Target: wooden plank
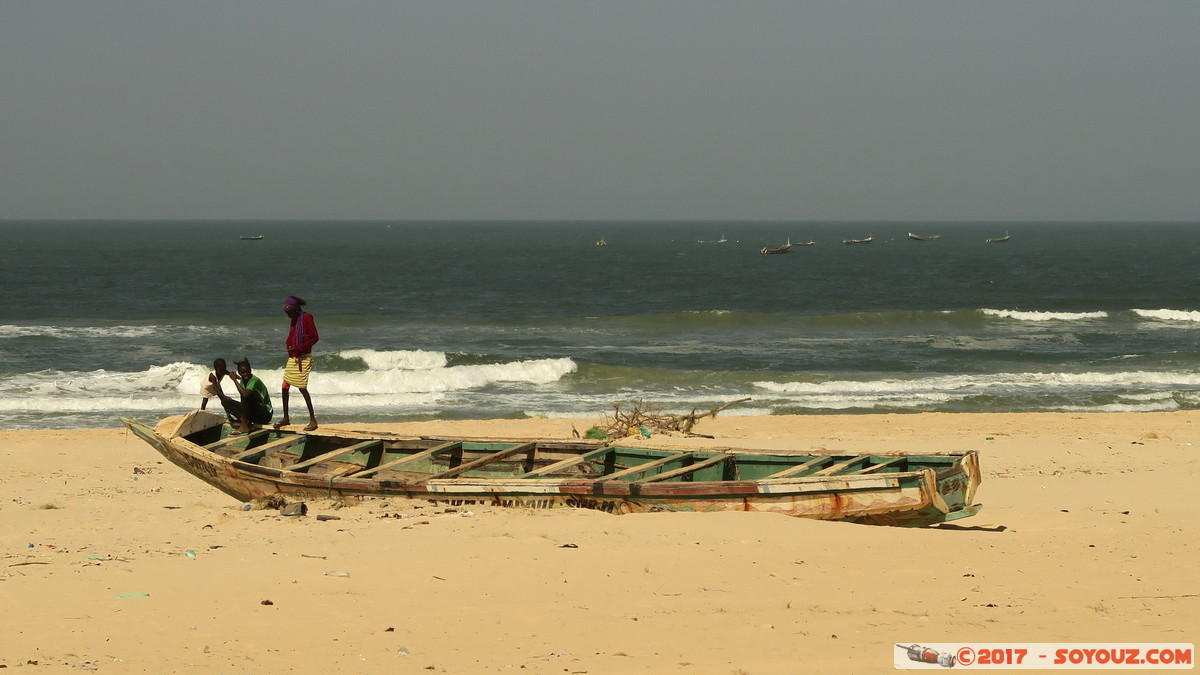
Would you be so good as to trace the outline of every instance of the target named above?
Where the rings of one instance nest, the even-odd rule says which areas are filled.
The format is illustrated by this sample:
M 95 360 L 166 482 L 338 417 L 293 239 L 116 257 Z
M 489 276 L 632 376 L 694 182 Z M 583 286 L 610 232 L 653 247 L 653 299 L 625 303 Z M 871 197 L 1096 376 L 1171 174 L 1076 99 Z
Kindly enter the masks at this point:
M 436 455 L 456 449 L 461 448 L 463 441 L 451 441 L 399 459 L 359 472 L 351 474 L 347 477 L 362 478 L 374 474 L 378 472 L 391 469 L 405 464 L 430 458 Z
M 907 460 L 907 457 L 897 457 L 887 461 L 850 473 L 856 475 L 874 473 L 882 469 L 892 465 L 900 464 Z
M 537 446 L 537 442 L 528 442 L 497 451 L 475 460 L 446 470 L 423 479 L 419 482 L 436 479 L 451 478 L 480 467 L 530 450 Z
M 791 477 L 803 472 L 821 463 L 832 459 L 828 456 L 818 456 L 808 461 L 770 475 L 765 478 L 768 479 Z
M 574 457 L 568 458 L 533 471 L 528 472 L 517 477 L 518 478 L 532 478 L 539 477 L 585 462 L 590 461 L 615 450 L 611 445 L 606 445 Z
M 271 452 L 284 449 L 300 443 L 307 439 L 303 436 L 286 436 L 264 444 L 255 447 L 249 448 L 231 457 L 230 460 L 240 461 L 255 454 L 262 453 Z
M 694 451 L 685 451 L 656 460 L 630 467 L 626 469 L 602 476 L 598 480 L 605 481 L 639 473 L 664 465 L 673 461 L 681 461 L 694 454 Z
M 672 470 L 637 480 L 632 482 L 639 483 L 657 482 L 671 479 L 694 472 L 720 462 L 728 460 L 734 456 L 730 455 L 717 455 L 691 465 L 682 467 Z
M 246 440 L 247 442 L 251 442 L 256 439 L 269 435 L 270 431 L 266 429 L 262 429 L 243 435 L 230 436 L 207 445 L 203 446 L 206 450 L 215 452 L 229 445 L 233 445 L 242 440 Z
M 860 455 L 855 457 L 835 464 L 811 474 L 813 476 L 826 476 L 835 474 L 844 469 L 856 463 L 869 459 L 870 455 Z
M 382 446 L 382 440 L 371 440 L 343 447 L 297 463 L 284 468 L 285 470 L 295 472 L 306 470 L 311 467 L 336 458 L 357 452 L 365 452 L 370 450 L 377 446 Z

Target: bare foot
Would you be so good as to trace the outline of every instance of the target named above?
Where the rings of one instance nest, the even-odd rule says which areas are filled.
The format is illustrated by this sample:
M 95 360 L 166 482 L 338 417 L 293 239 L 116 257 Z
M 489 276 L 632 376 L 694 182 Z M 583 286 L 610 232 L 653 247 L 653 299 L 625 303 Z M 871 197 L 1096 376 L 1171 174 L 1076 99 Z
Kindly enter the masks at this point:
M 290 421 L 289 417 L 285 417 L 277 423 L 274 424 L 274 428 L 278 430 L 283 427 L 290 425 Z

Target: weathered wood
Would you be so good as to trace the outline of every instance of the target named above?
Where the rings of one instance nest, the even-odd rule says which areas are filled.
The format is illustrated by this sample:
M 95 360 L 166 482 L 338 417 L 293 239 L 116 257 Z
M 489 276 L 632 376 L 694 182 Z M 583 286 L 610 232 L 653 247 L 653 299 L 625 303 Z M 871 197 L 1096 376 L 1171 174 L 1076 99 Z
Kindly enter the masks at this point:
M 649 462 L 636 465 L 614 473 L 601 476 L 599 480 L 610 480 L 624 477 L 630 475 L 634 475 L 669 463 L 675 461 L 680 461 L 694 454 L 693 450 L 678 453 Z
M 855 464 L 869 459 L 870 455 L 859 455 L 817 471 L 812 474 L 814 476 L 824 476 L 833 475 L 838 473 L 846 468 Z
M 785 478 L 796 476 L 810 469 L 815 466 L 825 462 L 830 461 L 831 458 L 827 456 L 820 456 L 803 463 L 767 476 L 768 479 Z
M 229 458 L 235 461 L 241 461 L 256 454 L 271 452 L 285 449 L 301 443 L 306 439 L 302 436 L 298 435 L 296 436 L 286 436 L 255 447 L 248 448 Z
M 494 452 L 488 455 L 432 475 L 426 478 L 421 482 L 437 479 L 451 478 L 494 462 L 525 452 L 532 450 L 538 445 L 535 441 L 522 444 L 518 444 L 508 448 Z
M 635 483 L 644 483 L 664 481 L 688 474 L 732 458 L 732 455 L 717 455 L 695 463 L 691 465 L 682 467 L 636 480 Z
M 297 463 L 287 467 L 286 470 L 296 472 L 306 470 L 311 467 L 343 456 L 357 452 L 365 452 L 376 447 L 382 447 L 382 440 L 374 440 L 372 441 L 366 441 L 343 447 Z
M 262 429 L 243 435 L 233 435 L 204 446 L 204 449 L 216 452 L 230 445 L 235 445 L 244 440 L 249 443 L 259 438 L 269 436 L 270 431 L 266 429 Z
M 519 478 L 536 478 L 557 472 L 575 465 L 590 461 L 613 451 L 612 445 L 606 445 L 572 458 L 565 459 L 541 468 L 520 475 Z
M 388 470 L 413 462 L 431 458 L 442 453 L 461 448 L 463 444 L 462 441 L 453 441 L 441 444 L 405 457 L 400 458 L 375 467 L 351 474 L 347 477 L 358 478 L 363 478 L 381 471 Z
M 882 469 L 891 466 L 901 464 L 908 459 L 905 457 L 897 457 L 865 468 L 864 469 L 853 472 L 855 475 L 868 474 L 879 472 Z

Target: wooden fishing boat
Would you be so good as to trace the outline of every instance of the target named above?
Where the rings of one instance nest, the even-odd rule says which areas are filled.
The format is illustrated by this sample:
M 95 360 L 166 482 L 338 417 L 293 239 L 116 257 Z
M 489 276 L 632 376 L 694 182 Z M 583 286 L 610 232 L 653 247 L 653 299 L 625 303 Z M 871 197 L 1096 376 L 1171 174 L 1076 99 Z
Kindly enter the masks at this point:
M 860 239 L 848 239 L 844 240 L 844 244 L 850 245 L 855 244 L 870 244 L 873 240 L 873 234 L 869 234 L 868 237 Z
M 908 233 L 908 238 L 913 240 L 920 241 L 935 241 L 939 239 L 941 235 L 921 235 L 911 232 Z
M 160 421 L 154 428 L 124 417 L 122 423 L 173 463 L 240 501 L 250 501 L 276 495 L 291 500 L 334 499 L 352 503 L 365 498 L 408 498 L 455 506 L 479 504 L 534 508 L 577 507 L 616 513 L 667 511 L 756 511 L 819 519 L 887 525 L 929 525 L 973 515 L 982 507 L 972 503 L 981 476 L 976 451 L 948 454 L 782 454 L 764 451 L 654 447 L 637 443 L 578 440 L 474 440 L 402 436 L 326 429 L 311 432 L 265 429 L 235 436 L 221 415 L 199 410 Z
M 1011 236 L 1007 231 L 1003 237 L 989 238 L 986 241 L 986 243 L 1002 243 L 1006 242 L 1010 240 Z
M 240 240 L 247 241 L 256 241 L 263 240 L 266 236 L 262 234 L 256 235 L 244 235 L 240 236 Z

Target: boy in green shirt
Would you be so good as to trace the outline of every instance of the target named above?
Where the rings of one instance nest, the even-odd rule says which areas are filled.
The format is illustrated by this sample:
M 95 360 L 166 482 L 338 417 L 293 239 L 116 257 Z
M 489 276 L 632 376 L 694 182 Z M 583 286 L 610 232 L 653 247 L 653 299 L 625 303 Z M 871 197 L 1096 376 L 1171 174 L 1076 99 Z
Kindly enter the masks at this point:
M 228 375 L 240 393 L 240 400 L 236 400 L 224 394 L 218 383 L 217 387 L 218 395 L 232 423 L 236 422 L 238 425 L 234 433 L 244 434 L 261 425 L 269 424 L 273 416 L 272 406 L 268 389 L 261 379 L 253 375 L 250 363 L 246 358 L 236 362 L 237 371 Z

